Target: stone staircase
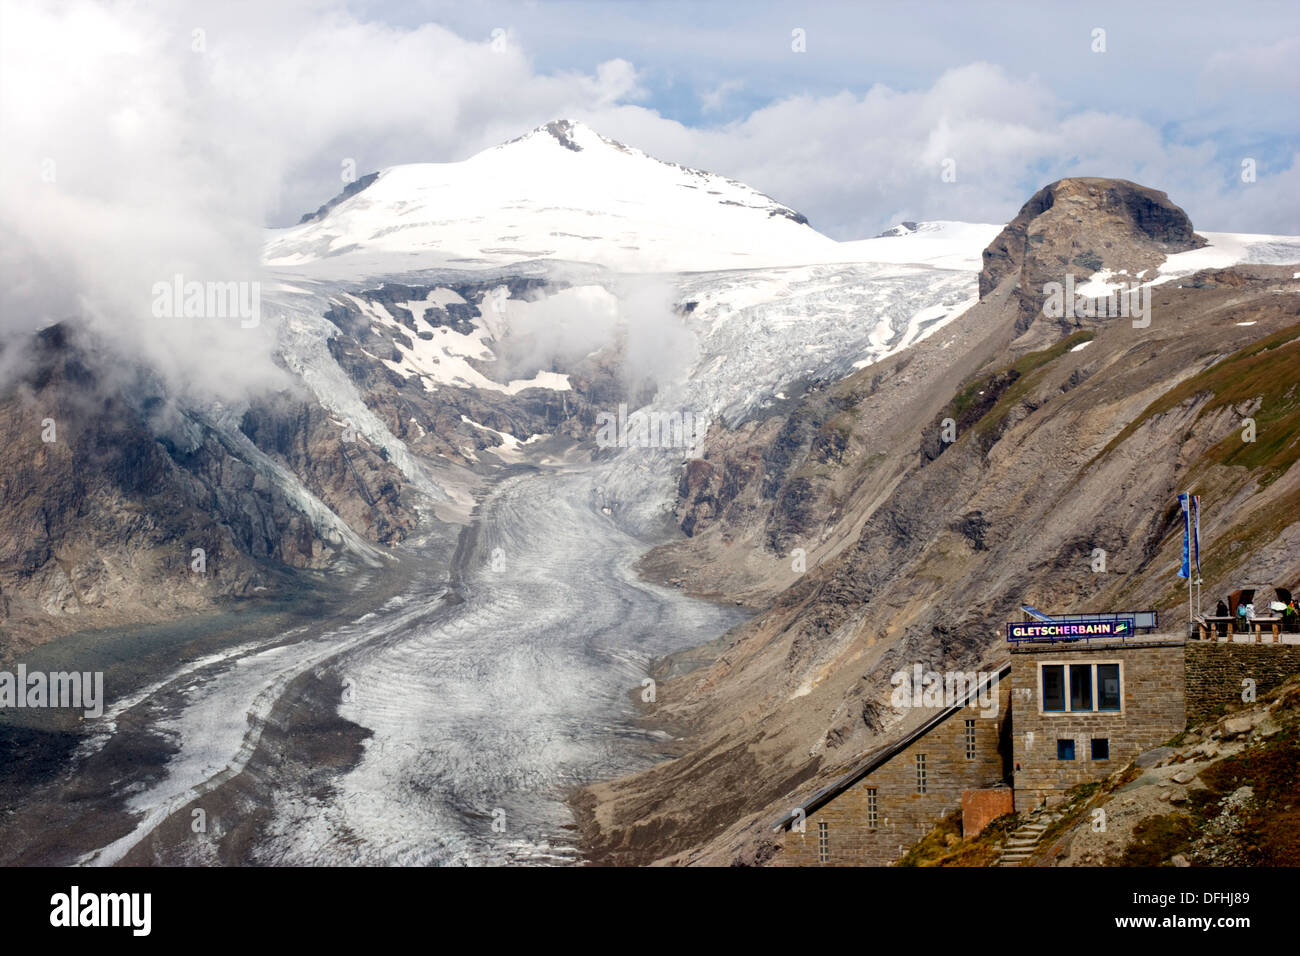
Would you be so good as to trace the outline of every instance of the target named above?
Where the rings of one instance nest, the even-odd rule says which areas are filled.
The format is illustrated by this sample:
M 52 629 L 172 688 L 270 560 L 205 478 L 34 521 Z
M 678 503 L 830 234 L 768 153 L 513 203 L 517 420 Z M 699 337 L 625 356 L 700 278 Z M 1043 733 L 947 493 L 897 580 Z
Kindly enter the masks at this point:
M 1051 824 L 1058 819 L 1058 814 L 1037 811 L 1019 828 L 1008 836 L 1003 845 L 995 865 L 1004 867 L 1019 866 L 1032 855 L 1041 837 Z

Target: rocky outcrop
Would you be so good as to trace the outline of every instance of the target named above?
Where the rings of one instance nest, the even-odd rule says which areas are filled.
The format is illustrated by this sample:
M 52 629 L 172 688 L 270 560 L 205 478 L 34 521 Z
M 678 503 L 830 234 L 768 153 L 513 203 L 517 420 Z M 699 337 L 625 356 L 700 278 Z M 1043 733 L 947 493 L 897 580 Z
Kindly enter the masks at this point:
M 157 380 L 89 344 L 81 328 L 58 324 L 38 334 L 23 359 L 24 374 L 0 399 L 0 652 L 86 627 L 166 619 L 288 584 L 292 570 L 323 567 L 342 551 L 347 528 L 376 543 L 396 543 L 413 527 L 414 513 L 398 492 L 400 473 L 361 440 L 344 449 L 338 428 L 321 409 L 277 395 L 251 407 L 242 420 L 248 434 L 223 429 L 173 402 Z M 318 523 L 282 476 L 303 475 L 306 485 L 348 520 L 339 526 Z
M 528 299 L 564 288 L 564 283 L 532 277 L 510 276 L 483 282 L 465 282 L 422 287 L 388 283 L 334 299 L 324 315 L 339 331 L 327 343 L 332 357 L 353 381 L 368 407 L 383 420 L 392 434 L 425 459 L 482 470 L 492 467 L 479 459 L 482 451 L 508 462 L 514 458 L 506 436 L 523 441 L 543 434 L 571 442 L 594 434 L 597 409 L 608 409 L 630 398 L 617 355 L 610 348 L 593 353 L 565 368 L 571 387 L 568 391 L 532 388 L 515 393 L 454 383 L 427 384 L 417 375 L 404 374 L 383 363 L 402 359 L 397 344 L 409 350 L 415 338 L 431 339 L 439 328 L 467 337 L 479 329 L 492 330 L 489 297 Z M 506 381 L 512 376 L 508 354 L 491 362 L 467 357 L 466 363 L 492 381 Z M 436 304 L 425 299 L 434 288 L 453 292 L 464 301 Z M 527 351 L 528 343 L 511 338 L 507 343 L 491 339 L 494 351 L 505 354 L 511 347 Z M 373 303 L 395 319 L 398 327 L 375 321 L 366 308 Z
M 1205 240 L 1194 232 L 1187 214 L 1163 193 L 1125 180 L 1094 178 L 1066 178 L 1037 191 L 984 252 L 978 290 L 982 299 L 1007 279 L 1013 280 L 1024 326 L 1041 310 L 1045 283 L 1064 281 L 1065 274 L 1072 274 L 1080 284 L 1099 269 L 1125 270 L 1132 276 L 1158 266 L 1167 255 L 1204 246 Z
M 318 208 L 314 213 L 306 213 L 299 219 L 299 225 L 324 219 L 334 207 L 365 189 L 378 179 L 379 172 L 372 172 L 350 183 L 337 195 Z

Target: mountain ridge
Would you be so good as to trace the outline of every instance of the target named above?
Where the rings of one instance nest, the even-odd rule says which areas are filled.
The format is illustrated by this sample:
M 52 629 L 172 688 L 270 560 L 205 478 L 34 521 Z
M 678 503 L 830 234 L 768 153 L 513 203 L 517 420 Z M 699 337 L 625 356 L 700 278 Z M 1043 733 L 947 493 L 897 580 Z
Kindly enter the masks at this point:
M 714 431 L 679 486 L 677 514 L 688 537 L 650 551 L 641 564 L 655 579 L 686 582 L 701 594 L 741 594 L 761 613 L 710 645 L 660 662 L 658 695 L 646 719 L 682 738 L 671 760 L 631 777 L 591 786 L 574 801 L 587 845 L 598 863 L 770 863 L 776 850 L 763 825 L 796 805 L 863 753 L 912 726 L 888 707 L 891 672 L 916 662 L 937 670 L 988 668 L 1003 650 L 998 624 L 1025 602 L 1056 612 L 1142 605 L 1176 616 L 1187 598 L 1171 581 L 1177 548 L 1175 491 L 1193 490 L 1213 505 L 1204 530 L 1207 595 L 1249 578 L 1291 584 L 1300 574 L 1300 436 L 1293 423 L 1300 397 L 1286 373 L 1300 329 L 1300 286 L 1293 266 L 1243 264 L 1183 273 L 1172 260 L 1200 252 L 1196 240 L 1134 240 L 1141 228 L 1111 224 L 1079 232 L 1057 231 L 1038 250 L 1039 261 L 1073 269 L 1079 243 L 1099 242 L 1111 258 L 1094 268 L 1124 269 L 1151 287 L 1150 325 L 1104 315 L 1052 321 L 1025 308 L 1050 268 L 987 282 L 979 302 L 930 339 L 802 398 L 763 429 Z M 1241 421 L 1263 406 L 1272 424 L 1259 455 L 1238 453 Z M 1129 240 L 1163 264 L 1143 281 L 1118 250 Z M 1097 204 L 1083 216 L 1108 221 L 1107 186 L 1083 191 Z M 1225 375 L 1244 361 L 1259 366 L 1236 388 Z M 1092 567 L 1098 547 L 1107 555 L 1107 574 Z

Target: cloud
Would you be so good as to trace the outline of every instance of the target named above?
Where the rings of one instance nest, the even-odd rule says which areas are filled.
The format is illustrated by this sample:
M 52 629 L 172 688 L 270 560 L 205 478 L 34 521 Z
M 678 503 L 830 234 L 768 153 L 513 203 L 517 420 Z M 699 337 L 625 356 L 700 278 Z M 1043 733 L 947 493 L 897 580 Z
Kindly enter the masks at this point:
M 722 109 L 731 96 L 744 88 L 744 83 L 739 80 L 734 79 L 721 82 L 710 90 L 703 92 L 700 96 L 701 108 L 704 113 L 715 113 Z
M 1261 44 L 1240 45 L 1231 49 L 1214 53 L 1206 62 L 1203 72 L 1207 92 L 1212 91 L 1222 97 L 1240 98 L 1248 95 L 1265 94 L 1294 96 L 1300 93 L 1300 35 L 1292 35 Z
M 264 223 L 290 224 L 340 190 L 345 167 L 363 173 L 400 162 L 457 161 L 557 117 L 571 117 L 668 161 L 702 167 L 743 181 L 808 215 L 816 227 L 839 239 L 865 237 L 902 218 L 1006 222 L 1037 187 L 1067 174 L 1122 176 L 1165 190 L 1205 229 L 1300 233 L 1300 171 L 1293 142 L 1222 140 L 1219 129 L 1162 123 L 1159 110 L 1080 108 L 1054 92 L 1053 80 L 988 62 L 955 63 L 910 83 L 782 95 L 720 126 L 689 126 L 661 114 L 649 73 L 602 42 L 602 55 L 575 67 L 574 54 L 541 70 L 524 34 L 501 26 L 475 36 L 433 23 L 401 25 L 368 18 L 339 3 L 34 3 L 5 0 L 0 8 L 0 238 L 0 332 L 10 337 L 72 315 L 84 315 L 125 352 L 146 359 L 175 381 L 219 395 L 238 395 L 276 380 L 268 322 L 249 330 L 232 321 L 157 318 L 152 310 L 154 284 L 179 274 L 196 281 L 257 281 Z M 1202 62 L 1205 81 L 1221 85 L 1233 78 L 1260 90 L 1295 82 L 1293 39 L 1239 44 Z M 764 84 L 739 78 L 728 80 L 703 96 L 703 107 L 722 106 L 742 82 L 749 97 Z M 1242 156 L 1258 159 L 1258 181 L 1240 182 Z
M 611 58 L 592 72 L 537 73 L 509 32 L 467 40 L 434 23 L 406 29 L 354 18 L 342 5 L 73 3 L 50 5 L 4 0 L 0 55 L 0 237 L 0 333 L 15 338 L 56 321 L 79 316 L 126 355 L 154 366 L 177 387 L 230 399 L 278 382 L 270 322 L 155 315 L 158 283 L 250 284 L 263 281 L 260 259 L 266 221 L 291 222 L 342 188 L 341 169 L 354 165 L 358 173 L 399 161 L 457 159 L 567 112 L 603 109 L 644 95 L 631 62 Z
M 503 364 L 502 378 L 529 378 L 539 370 L 568 370 L 593 353 L 608 350 L 622 355 L 623 383 L 631 395 L 679 379 L 698 357 L 698 343 L 675 308 L 680 291 L 670 278 L 649 274 L 610 275 L 603 278 L 601 285 L 593 285 L 584 270 L 570 271 L 559 265 L 551 277 L 569 286 L 557 292 L 538 293 L 521 304 L 508 299 L 502 304 L 508 315 L 508 334 L 493 346 Z
M 879 84 L 860 95 L 846 91 L 826 96 L 793 95 L 755 110 L 743 119 L 714 129 L 690 128 L 638 107 L 624 107 L 584 118 L 607 135 L 635 144 L 653 155 L 720 172 L 743 181 L 806 214 L 816 228 L 839 239 L 862 238 L 902 219 L 953 219 L 999 223 L 1009 220 L 1036 189 L 1066 175 L 1111 176 L 1130 179 L 1165 191 L 1188 211 L 1199 228 L 1228 231 L 1300 233 L 1300 197 L 1287 186 L 1298 170 L 1290 153 L 1260 166 L 1259 180 L 1245 189 L 1238 176 L 1241 157 L 1208 135 L 1178 142 L 1165 129 L 1141 117 L 1090 109 L 1071 110 L 1037 76 L 1013 77 L 998 65 L 976 62 L 945 71 L 925 90 L 896 90 Z M 948 159 L 956 177 L 950 181 L 942 176 Z

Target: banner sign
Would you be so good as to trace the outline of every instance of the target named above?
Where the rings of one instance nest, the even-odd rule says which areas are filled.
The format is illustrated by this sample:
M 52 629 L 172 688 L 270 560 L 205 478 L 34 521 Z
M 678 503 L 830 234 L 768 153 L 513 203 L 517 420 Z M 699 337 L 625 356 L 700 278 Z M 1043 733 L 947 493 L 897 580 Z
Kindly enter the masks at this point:
M 1178 497 L 1183 523 L 1183 533 L 1182 559 L 1178 577 L 1187 579 L 1192 577 L 1191 570 L 1194 564 L 1197 580 L 1201 575 L 1199 555 L 1200 520 L 1200 496 L 1181 492 Z
M 1186 579 L 1190 577 L 1189 556 L 1191 532 L 1191 510 L 1189 500 L 1190 496 L 1184 492 L 1177 495 L 1180 506 L 1183 528 L 1182 558 L 1180 568 L 1178 572 L 1178 577 Z
M 1200 495 L 1190 496 L 1192 508 L 1192 546 L 1197 578 L 1199 582 L 1201 575 L 1199 555 L 1200 520 L 1199 516 L 1200 508 Z
M 1070 640 L 1113 637 L 1123 638 L 1131 636 L 1135 633 L 1133 617 L 1114 617 L 1116 618 L 1076 622 L 1011 622 L 1006 624 L 1007 640 L 1012 642 Z

